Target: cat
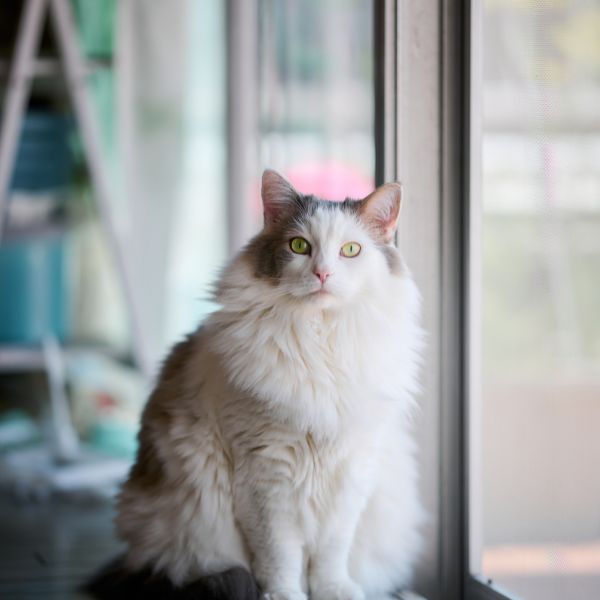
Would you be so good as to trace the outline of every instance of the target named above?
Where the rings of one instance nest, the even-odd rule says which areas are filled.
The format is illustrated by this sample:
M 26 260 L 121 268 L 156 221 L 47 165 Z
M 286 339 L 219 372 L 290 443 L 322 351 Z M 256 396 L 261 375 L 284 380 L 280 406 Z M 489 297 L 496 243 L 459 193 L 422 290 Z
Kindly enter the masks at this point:
M 419 499 L 415 450 L 410 428 L 423 335 L 419 325 L 419 293 L 394 244 L 402 193 L 399 183 L 384 184 L 363 200 L 325 201 L 298 192 L 280 174 L 268 169 L 262 176 L 264 227 L 224 269 L 214 292 L 219 308 L 192 334 L 171 350 L 143 414 L 137 459 L 118 497 L 117 533 L 128 544 L 125 566 L 130 573 L 161 573 L 176 591 L 205 578 L 245 574 L 248 590 L 238 597 L 255 597 L 259 592 L 270 600 L 355 600 L 385 597 L 409 582 L 421 545 L 420 527 L 425 516 Z

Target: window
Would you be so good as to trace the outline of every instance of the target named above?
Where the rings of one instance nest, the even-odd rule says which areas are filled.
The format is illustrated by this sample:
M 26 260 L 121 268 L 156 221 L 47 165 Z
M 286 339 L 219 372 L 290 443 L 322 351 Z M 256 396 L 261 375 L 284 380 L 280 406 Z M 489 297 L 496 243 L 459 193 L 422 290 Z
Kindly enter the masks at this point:
M 398 241 L 423 295 L 424 322 L 428 333 L 420 424 L 423 491 L 430 517 L 425 560 L 417 591 L 432 600 L 524 598 L 590 598 L 599 596 L 600 583 L 598 555 L 600 482 L 597 465 L 600 457 L 599 374 L 600 189 L 598 148 L 600 4 L 596 1 L 491 0 L 418 4 L 384 0 L 376 5 L 393 17 L 392 38 L 386 41 L 385 82 L 394 90 L 394 123 L 386 114 L 385 129 L 395 138 L 393 162 L 406 194 Z
M 472 355 L 471 428 L 471 572 L 524 600 L 584 599 L 600 596 L 600 326 L 600 5 L 599 1 L 532 2 L 486 0 L 474 7 L 472 58 L 480 70 L 473 73 L 474 99 L 470 123 L 481 144 L 471 146 L 473 176 L 481 182 L 471 190 L 471 295 L 477 305 L 469 317 L 475 345 L 481 352 L 481 359 Z

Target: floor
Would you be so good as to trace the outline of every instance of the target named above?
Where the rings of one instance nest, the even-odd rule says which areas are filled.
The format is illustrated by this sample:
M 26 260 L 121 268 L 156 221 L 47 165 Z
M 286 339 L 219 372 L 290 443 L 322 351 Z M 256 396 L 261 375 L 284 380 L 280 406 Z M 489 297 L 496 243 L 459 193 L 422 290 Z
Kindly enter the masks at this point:
M 78 591 L 78 587 L 103 564 L 116 555 L 121 549 L 113 534 L 112 518 L 114 513 L 108 504 L 77 505 L 58 501 L 33 504 L 19 504 L 10 498 L 0 497 L 0 599 L 21 600 L 45 599 L 50 600 L 85 599 L 85 595 Z
M 123 548 L 114 537 L 112 523 L 114 512 L 108 503 L 83 504 L 56 500 L 36 503 L 18 503 L 13 499 L 0 495 L 0 600 L 89 600 L 88 596 L 78 589 L 102 566 L 122 552 Z M 408 593 L 397 596 L 401 600 L 424 600 L 419 596 Z

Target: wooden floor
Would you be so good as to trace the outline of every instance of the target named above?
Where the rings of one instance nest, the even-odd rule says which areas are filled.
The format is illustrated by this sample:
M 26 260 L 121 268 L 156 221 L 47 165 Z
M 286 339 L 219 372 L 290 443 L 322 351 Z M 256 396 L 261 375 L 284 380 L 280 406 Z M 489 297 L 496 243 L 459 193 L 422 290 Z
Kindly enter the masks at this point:
M 20 505 L 10 498 L 0 497 L 0 599 L 21 600 L 45 599 L 50 600 L 85 599 L 85 595 L 78 591 L 78 587 L 99 567 L 117 554 L 122 549 L 114 538 L 112 521 L 113 513 L 110 506 L 102 504 L 85 506 L 61 502 Z

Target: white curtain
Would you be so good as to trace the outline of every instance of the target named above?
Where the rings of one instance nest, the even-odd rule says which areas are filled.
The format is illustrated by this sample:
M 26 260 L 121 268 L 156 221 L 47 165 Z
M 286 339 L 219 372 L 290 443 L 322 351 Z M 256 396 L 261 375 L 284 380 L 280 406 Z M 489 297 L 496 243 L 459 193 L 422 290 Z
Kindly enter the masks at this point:
M 190 0 L 127 0 L 118 3 L 117 28 L 117 82 L 121 171 L 126 209 L 127 230 L 126 241 L 128 263 L 134 290 L 143 347 L 151 373 L 155 374 L 160 360 L 170 344 L 195 325 L 211 307 L 205 302 L 200 302 L 225 253 L 224 162 L 224 49 L 223 3 L 217 0 L 194 2 Z
M 117 28 L 117 75 L 119 134 L 124 200 L 127 206 L 126 253 L 136 301 L 141 340 L 147 361 L 153 368 L 164 349 L 169 249 L 172 243 L 174 218 L 180 207 L 183 144 L 182 129 L 183 118 L 182 110 L 185 87 L 185 28 L 186 0 L 128 0 L 118 3 Z

